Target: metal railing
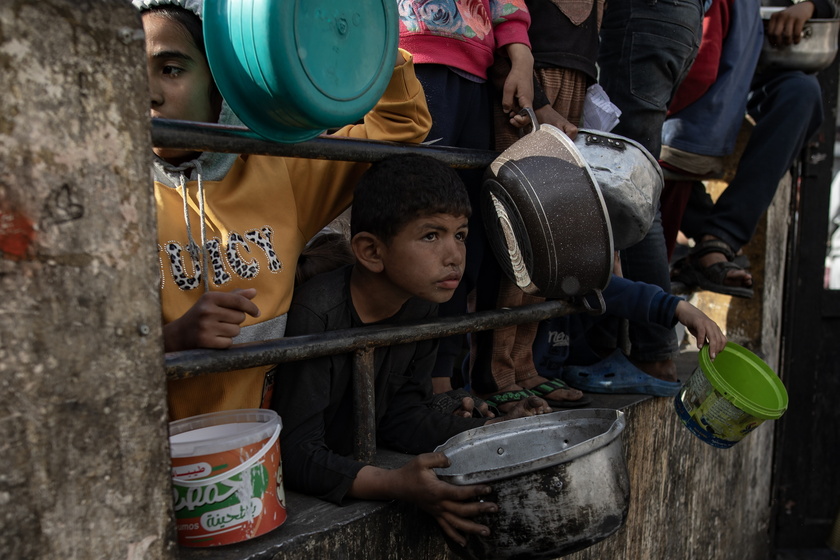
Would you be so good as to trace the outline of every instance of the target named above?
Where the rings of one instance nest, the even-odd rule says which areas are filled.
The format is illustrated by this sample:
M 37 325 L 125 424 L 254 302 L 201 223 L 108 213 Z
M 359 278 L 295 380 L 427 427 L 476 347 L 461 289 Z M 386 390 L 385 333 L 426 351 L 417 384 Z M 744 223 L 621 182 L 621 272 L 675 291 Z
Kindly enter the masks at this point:
M 223 350 L 192 350 L 168 353 L 165 360 L 165 369 L 168 381 L 211 373 L 235 370 L 353 352 L 354 430 L 354 455 L 359 461 L 372 462 L 375 457 L 376 444 L 373 351 L 378 347 L 412 342 L 539 321 L 563 315 L 591 310 L 565 301 L 554 300 L 525 306 L 472 313 L 398 325 L 362 327 L 239 345 Z M 425 145 L 413 145 L 357 139 L 319 137 L 309 141 L 293 144 L 281 144 L 265 140 L 244 128 L 179 121 L 155 119 L 152 124 L 152 142 L 158 147 L 229 153 L 241 153 L 349 161 L 375 162 L 391 155 L 417 153 L 433 157 L 453 167 L 462 169 L 485 167 L 496 158 L 495 152 Z

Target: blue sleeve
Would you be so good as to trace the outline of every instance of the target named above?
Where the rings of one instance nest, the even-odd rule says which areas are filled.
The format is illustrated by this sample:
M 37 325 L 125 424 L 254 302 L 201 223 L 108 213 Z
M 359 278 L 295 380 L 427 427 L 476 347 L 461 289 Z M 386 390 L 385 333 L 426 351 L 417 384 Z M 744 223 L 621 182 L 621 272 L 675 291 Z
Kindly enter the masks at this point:
M 641 282 L 632 281 L 625 278 L 613 275 L 603 294 L 607 314 L 624 318 L 639 323 L 655 323 L 671 329 L 676 323 L 675 312 L 677 305 L 682 299 L 665 292 L 658 286 Z

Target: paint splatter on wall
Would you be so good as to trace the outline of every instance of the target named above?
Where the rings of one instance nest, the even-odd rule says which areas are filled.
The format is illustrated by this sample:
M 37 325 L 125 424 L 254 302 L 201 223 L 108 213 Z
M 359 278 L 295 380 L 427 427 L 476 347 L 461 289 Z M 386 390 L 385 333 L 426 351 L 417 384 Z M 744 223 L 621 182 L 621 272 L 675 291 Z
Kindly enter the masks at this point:
M 16 211 L 7 209 L 0 206 L 0 258 L 11 260 L 21 260 L 27 258 L 31 246 L 36 236 L 32 221 L 26 216 Z

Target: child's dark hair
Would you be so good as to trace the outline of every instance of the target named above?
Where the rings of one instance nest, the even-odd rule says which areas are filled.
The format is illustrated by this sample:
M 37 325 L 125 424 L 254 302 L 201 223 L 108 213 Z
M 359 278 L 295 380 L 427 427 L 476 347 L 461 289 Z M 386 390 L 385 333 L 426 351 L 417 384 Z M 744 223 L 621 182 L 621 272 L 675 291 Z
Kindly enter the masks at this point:
M 471 213 L 470 201 L 465 186 L 456 172 L 446 165 L 428 156 L 409 154 L 389 157 L 372 165 L 361 178 L 355 190 L 351 214 L 351 236 L 363 231 L 374 234 L 387 244 L 409 221 L 419 217 L 440 214 L 469 217 Z
M 342 266 L 355 263 L 355 259 L 347 239 L 343 234 L 335 232 L 317 234 L 304 248 L 299 256 L 295 274 L 295 287 L 299 286 L 314 276 L 333 270 Z

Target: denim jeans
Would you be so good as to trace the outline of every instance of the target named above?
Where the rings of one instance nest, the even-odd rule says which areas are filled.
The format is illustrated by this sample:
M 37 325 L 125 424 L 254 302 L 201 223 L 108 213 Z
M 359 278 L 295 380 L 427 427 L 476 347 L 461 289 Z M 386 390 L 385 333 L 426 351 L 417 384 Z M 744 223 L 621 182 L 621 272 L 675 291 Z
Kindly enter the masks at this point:
M 599 81 L 613 102 L 622 112 L 619 123 L 612 132 L 640 142 L 657 160 L 660 153 L 662 128 L 667 112 L 667 107 L 679 84 L 687 73 L 699 47 L 702 31 L 703 5 L 701 0 L 609 0 L 602 23 L 599 56 Z M 670 273 L 660 214 L 658 210 L 655 220 L 643 241 L 621 252 L 624 276 L 632 280 L 655 284 L 670 292 Z M 641 361 L 660 361 L 674 357 L 678 349 L 675 330 L 652 324 L 632 324 L 630 330 L 631 356 Z
M 754 73 L 764 39 L 763 24 L 760 14 L 760 0 L 739 0 L 730 7 L 727 34 L 723 42 L 715 81 L 701 97 L 669 117 L 663 125 L 662 137 L 664 145 L 695 154 L 714 156 L 724 156 L 733 153 L 745 113 Z
M 703 6 L 701 0 L 609 0 L 603 18 L 598 62 L 600 83 L 612 101 L 622 112 L 619 123 L 612 132 L 635 140 L 647 148 L 656 159 L 660 155 L 662 126 L 667 113 L 667 107 L 679 84 L 687 73 L 699 47 L 702 32 Z
M 735 176 L 714 205 L 705 197 L 705 205 L 700 206 L 690 201 L 683 219 L 683 232 L 697 240 L 704 234 L 710 234 L 724 241 L 737 251 L 750 240 L 760 219 L 771 203 L 779 182 L 804 147 L 808 139 L 817 131 L 823 120 L 822 92 L 816 76 L 798 71 L 789 71 L 766 75 L 756 75 L 746 109 L 756 122 L 739 163 Z

